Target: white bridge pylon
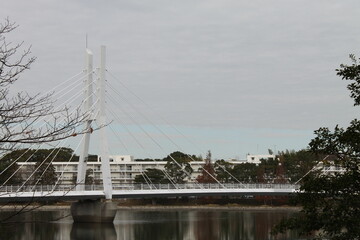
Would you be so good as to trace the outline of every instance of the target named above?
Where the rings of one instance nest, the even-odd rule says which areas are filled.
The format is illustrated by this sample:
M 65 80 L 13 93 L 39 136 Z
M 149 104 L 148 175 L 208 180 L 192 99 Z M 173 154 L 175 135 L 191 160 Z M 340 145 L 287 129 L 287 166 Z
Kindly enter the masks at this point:
M 106 129 L 104 126 L 108 123 L 106 122 L 105 101 L 105 85 L 106 57 L 106 47 L 101 45 L 100 58 L 100 65 L 98 69 L 98 75 L 96 87 L 97 107 L 96 113 L 92 112 L 93 98 L 92 99 L 93 91 L 93 54 L 90 49 L 86 49 L 86 68 L 85 72 L 87 77 L 85 81 L 84 102 L 84 112 L 89 115 L 85 125 L 85 135 L 82 141 L 82 148 L 79 159 L 76 184 L 76 191 L 85 191 L 85 186 L 86 170 L 89 151 L 90 136 L 93 130 L 91 126 L 92 123 L 95 119 L 100 127 L 99 131 L 101 148 L 100 156 L 101 162 L 101 169 L 103 181 L 104 194 L 106 199 L 112 199 L 112 187 L 110 167 L 108 146 L 107 142 Z

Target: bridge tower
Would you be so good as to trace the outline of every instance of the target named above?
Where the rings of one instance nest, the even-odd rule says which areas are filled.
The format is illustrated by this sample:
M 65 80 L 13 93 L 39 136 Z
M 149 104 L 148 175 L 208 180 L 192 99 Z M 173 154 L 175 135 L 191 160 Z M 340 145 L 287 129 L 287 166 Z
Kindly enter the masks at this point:
M 112 187 L 109 154 L 108 145 L 106 131 L 106 127 L 107 121 L 106 123 L 105 100 L 105 74 L 106 70 L 105 66 L 106 60 L 106 47 L 101 45 L 101 53 L 100 51 L 101 58 L 99 72 L 99 76 L 97 86 L 97 94 L 99 101 L 99 105 L 97 117 L 98 125 L 101 126 L 100 130 L 100 137 L 101 151 L 100 155 L 101 161 L 101 166 L 103 182 L 104 191 L 106 199 L 112 199 Z
M 92 84 L 93 82 L 93 53 L 88 49 L 86 49 L 86 73 L 87 77 L 85 83 L 85 94 L 84 111 L 89 115 L 85 125 L 85 135 L 82 144 L 82 151 L 80 155 L 78 166 L 76 186 L 76 191 L 85 191 L 85 186 L 86 168 L 87 164 L 90 140 L 90 136 L 93 131 L 91 124 L 95 120 L 100 127 L 99 136 L 101 146 L 100 147 L 101 170 L 102 174 L 104 191 L 106 201 L 96 200 L 98 201 L 89 200 L 81 201 L 73 203 L 71 207 L 71 212 L 75 222 L 112 222 L 116 214 L 116 205 L 110 201 L 112 198 L 112 187 L 109 154 L 106 133 L 106 129 L 105 96 L 106 48 L 105 46 L 101 46 L 100 56 L 100 63 L 99 72 L 97 80 L 97 89 L 96 93 L 98 100 L 96 115 L 92 112 L 93 98 L 92 100 L 93 90 Z
M 102 176 L 103 180 L 104 191 L 106 199 L 112 199 L 112 188 L 109 155 L 105 125 L 107 124 L 106 120 L 105 105 L 105 75 L 106 69 L 105 65 L 106 61 L 106 47 L 101 45 L 100 58 L 99 76 L 97 79 L 97 89 L 96 93 L 98 99 L 97 112 L 95 115 L 92 111 L 93 99 L 92 97 L 93 93 L 93 53 L 88 49 L 86 49 L 86 73 L 87 77 L 85 82 L 84 103 L 84 112 L 88 114 L 88 118 L 85 125 L 85 135 L 82 144 L 82 151 L 80 155 L 77 174 L 76 191 L 85 191 L 85 185 L 86 169 L 88 157 L 90 138 L 92 131 L 91 124 L 95 119 L 100 127 L 101 127 L 99 131 L 100 137 L 101 151 L 100 155 Z
M 92 85 L 93 79 L 93 54 L 90 49 L 86 49 L 86 68 L 85 73 L 87 77 L 85 81 L 84 100 L 84 112 L 89 115 L 86 121 L 85 126 L 84 132 L 85 131 L 84 137 L 82 141 L 82 150 L 79 157 L 78 169 L 77 170 L 76 191 L 85 191 L 85 185 L 86 169 L 88 157 L 90 138 L 92 131 L 91 124 L 93 120 L 93 114 L 91 110 L 93 103 L 92 94 L 93 96 L 93 89 Z

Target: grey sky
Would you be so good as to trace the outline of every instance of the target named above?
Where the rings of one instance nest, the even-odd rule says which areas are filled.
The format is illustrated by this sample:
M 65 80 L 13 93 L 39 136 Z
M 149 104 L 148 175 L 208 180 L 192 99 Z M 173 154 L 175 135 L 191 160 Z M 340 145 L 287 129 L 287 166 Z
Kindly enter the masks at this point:
M 353 107 L 346 88 L 346 83 L 336 76 L 335 71 L 339 64 L 349 62 L 348 53 L 360 54 L 360 1 L 310 0 L 278 0 L 262 1 L 216 0 L 148 1 L 131 0 L 125 1 L 62 1 L 35 0 L 31 1 L 4 1 L 0 10 L 2 18 L 8 17 L 20 25 L 19 29 L 11 35 L 12 40 L 32 44 L 33 54 L 38 58 L 31 70 L 24 74 L 21 87 L 31 92 L 48 89 L 83 69 L 83 61 L 86 32 L 89 37 L 89 47 L 96 52 L 102 43 L 108 48 L 108 69 L 119 79 L 171 123 L 180 128 L 206 149 L 211 149 L 216 157 L 226 157 L 242 156 L 247 152 L 260 153 L 276 145 L 279 150 L 306 147 L 312 135 L 312 131 L 322 126 L 332 127 L 337 123 L 346 126 L 351 119 L 357 117 L 359 110 Z M 146 106 L 138 105 L 146 111 Z M 184 149 L 195 153 L 194 149 Z

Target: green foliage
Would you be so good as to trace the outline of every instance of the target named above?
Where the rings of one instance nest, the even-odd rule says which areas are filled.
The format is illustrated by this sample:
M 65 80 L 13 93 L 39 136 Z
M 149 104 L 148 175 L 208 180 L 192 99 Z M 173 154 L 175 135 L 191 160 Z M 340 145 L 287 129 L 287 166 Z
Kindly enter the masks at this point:
M 285 150 L 287 151 L 281 152 L 273 159 L 267 159 L 269 160 L 262 159 L 260 164 L 258 165 L 251 163 L 245 163 L 233 165 L 224 160 L 219 160 L 215 162 L 215 170 L 218 180 L 225 183 L 236 183 L 238 179 L 241 183 L 288 183 L 286 182 L 294 183 L 297 181 L 312 169 L 319 161 L 320 157 L 312 153 L 308 150 L 293 151 Z
M 205 159 L 205 163 L 203 167 L 201 169 L 200 167 L 201 174 L 196 178 L 197 182 L 202 183 L 216 183 L 217 181 L 215 171 L 212 163 L 211 162 L 211 154 L 210 150 L 209 150 Z
M 154 159 L 146 158 L 144 159 L 135 159 L 134 161 L 141 162 L 145 162 L 160 161 L 164 161 L 164 159 Z
M 337 75 L 342 77 L 343 80 L 353 81 L 346 87 L 350 90 L 350 95 L 354 100 L 354 106 L 360 105 L 360 66 L 358 61 L 355 56 L 356 55 L 350 54 L 350 58 L 352 62 L 352 65 L 341 64 L 339 69 L 336 69 L 337 73 Z
M 36 170 L 32 178 L 33 178 L 32 185 L 36 184 L 37 185 L 53 185 L 56 183 L 57 179 L 57 175 L 56 175 L 54 166 L 48 161 L 43 162 L 41 161 L 37 161 L 35 165 L 35 170 Z
M 285 172 L 285 178 L 290 182 L 294 183 L 298 181 L 312 169 L 319 161 L 323 159 L 324 156 L 317 154 L 315 154 L 309 150 L 291 151 L 286 150 L 285 152 L 280 152 L 278 158 L 279 156 L 280 161 L 283 165 Z
M 134 180 L 135 183 L 141 183 L 146 184 L 150 183 L 155 184 L 162 184 L 169 183 L 169 180 L 165 177 L 163 172 L 159 169 L 149 168 L 144 171 L 143 175 L 137 175 Z
M 56 148 L 52 149 L 37 149 L 39 150 L 31 149 L 21 149 L 13 151 L 5 155 L 2 159 L 2 160 L 7 159 L 12 159 L 17 161 L 18 162 L 38 162 L 39 160 L 43 160 L 47 158 L 53 160 L 51 161 L 59 162 L 78 161 L 78 156 L 74 155 L 74 153 L 72 149 L 68 148 Z
M 170 154 L 163 160 L 167 161 L 167 162 L 165 166 L 165 169 L 175 183 L 182 183 L 186 182 L 186 178 L 189 179 L 193 170 L 190 164 L 190 161 L 198 159 L 195 157 L 197 156 L 190 156 L 181 152 L 177 151 Z
M 236 181 L 230 174 L 233 168 L 233 164 L 230 163 L 222 159 L 221 160 L 217 160 L 214 165 L 215 167 L 215 171 L 218 181 L 222 182 L 223 183 L 227 183 L 236 182 Z
M 12 176 L 15 171 L 16 173 L 16 171 L 18 167 L 16 164 L 13 164 L 14 159 L 10 158 L 7 159 L 2 159 L 0 162 L 0 173 L 2 173 L 0 176 L 0 183 L 1 185 L 6 182 L 7 185 L 10 185 L 19 184 L 21 181 L 19 174 L 14 174 L 16 175 Z
M 245 183 L 252 183 L 257 182 L 257 178 L 258 166 L 255 165 L 257 164 L 249 163 L 242 163 L 244 164 L 239 164 L 234 166 L 234 167 L 231 171 L 232 175 L 236 177 L 240 182 Z
M 283 220 L 274 230 L 274 233 L 282 232 L 288 229 L 300 229 L 302 234 L 309 234 L 319 230 L 322 238 L 331 239 L 360 239 L 360 164 L 360 121 L 355 119 L 350 124 L 350 126 L 345 129 L 338 126 L 332 131 L 324 127 L 315 131 L 316 137 L 309 143 L 310 149 L 313 153 L 324 155 L 331 155 L 335 159 L 334 163 L 339 164 L 344 168 L 345 172 L 325 175 L 320 173 L 305 178 L 303 183 L 295 199 L 303 208 L 299 215 L 287 220 Z M 350 55 L 353 62 L 351 66 L 343 65 L 337 70 L 337 74 L 346 80 L 355 81 L 347 86 L 351 93 L 351 97 L 354 98 L 355 105 L 360 105 L 360 68 L 356 60 L 354 55 Z
M 266 160 L 262 159 L 260 164 L 258 166 L 257 174 L 257 178 L 258 182 L 265 183 L 272 183 L 273 179 L 277 178 L 276 177 L 276 170 L 279 164 L 278 160 L 274 159 L 270 159 Z
M 359 197 L 360 191 L 360 176 L 359 171 L 348 171 L 342 174 L 327 175 L 321 175 L 307 178 L 300 190 L 295 200 L 299 204 L 304 207 L 297 216 L 283 221 L 274 229 L 274 233 L 283 232 L 288 229 L 298 229 L 302 235 L 309 235 L 315 231 L 322 232 L 322 235 L 328 239 L 359 239 L 360 233 L 360 220 L 359 216 L 360 210 L 360 201 Z
M 51 164 L 48 168 L 49 162 L 59 162 L 78 161 L 78 156 L 75 156 L 73 150 L 69 148 L 57 148 L 53 149 L 21 149 L 15 150 L 4 155 L 0 162 L 0 173 L 10 164 L 15 161 L 16 162 L 36 162 L 34 169 L 40 168 L 31 178 L 36 179 L 35 177 L 41 177 L 41 179 L 38 184 L 48 184 L 50 185 L 56 183 L 56 176 L 54 167 Z M 0 183 L 4 183 L 14 172 L 17 172 L 6 184 L 18 184 L 22 182 L 21 175 L 21 171 L 18 171 L 19 166 L 15 163 L 0 176 Z M 28 184 L 34 184 L 38 180 L 33 180 Z M 47 168 L 47 172 L 42 176 L 42 172 Z M 40 165 L 44 160 L 44 164 Z

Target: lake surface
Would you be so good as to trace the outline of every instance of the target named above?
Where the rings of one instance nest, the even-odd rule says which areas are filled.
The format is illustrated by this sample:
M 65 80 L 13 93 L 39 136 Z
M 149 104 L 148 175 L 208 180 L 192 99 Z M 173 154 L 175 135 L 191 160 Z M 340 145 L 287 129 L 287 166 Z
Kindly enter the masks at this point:
M 33 239 L 76 240 L 130 240 L 134 239 L 139 240 L 149 239 L 154 240 L 181 240 L 185 239 L 190 240 L 232 240 L 237 239 L 256 240 L 275 239 L 279 240 L 284 239 L 300 239 L 296 232 L 290 232 L 285 235 L 274 238 L 270 235 L 271 227 L 283 218 L 291 216 L 295 211 L 289 210 L 238 210 L 226 209 L 219 210 L 211 209 L 207 210 L 187 209 L 166 209 L 136 210 L 130 209 L 122 210 L 118 210 L 115 220 L 113 224 L 74 224 L 70 215 L 70 211 L 62 209 L 54 211 L 32 211 L 18 216 L 10 223 L 0 225 L 0 240 L 20 239 L 27 240 Z M 11 213 L 4 210 L 0 212 L 0 217 L 2 218 Z

